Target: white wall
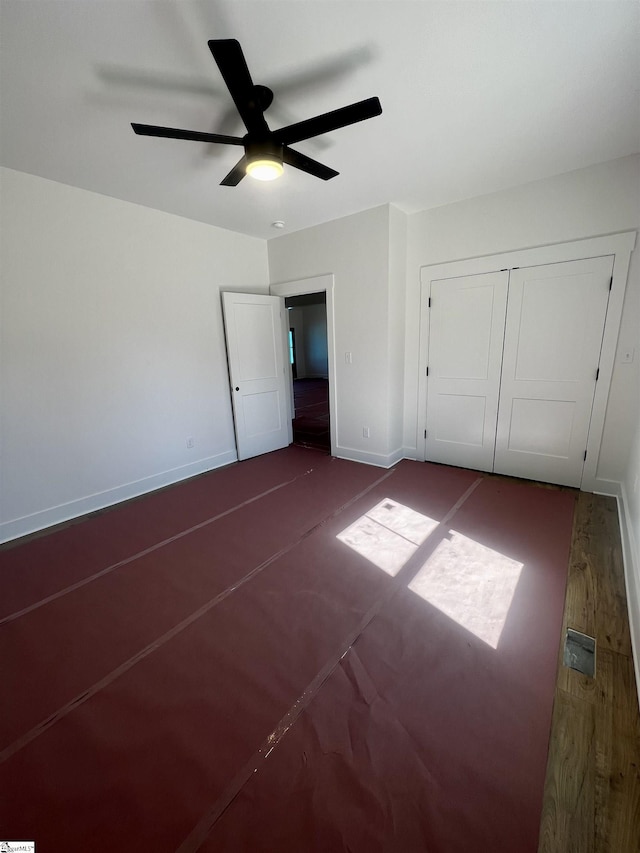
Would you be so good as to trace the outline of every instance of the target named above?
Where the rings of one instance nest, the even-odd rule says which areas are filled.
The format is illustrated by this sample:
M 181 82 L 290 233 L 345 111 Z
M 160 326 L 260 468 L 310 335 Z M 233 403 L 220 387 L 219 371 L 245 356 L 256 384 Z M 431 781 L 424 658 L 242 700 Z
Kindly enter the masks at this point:
M 311 378 L 326 378 L 328 374 L 327 333 L 326 307 L 324 303 L 303 306 L 302 310 L 304 314 L 304 326 L 305 376 Z
M 405 334 L 405 300 L 407 269 L 407 215 L 391 204 L 389 210 L 389 278 L 388 301 L 389 337 L 389 351 L 388 382 L 389 388 L 388 417 L 389 447 L 393 450 L 403 447 L 403 429 Z M 406 455 L 402 449 L 401 455 Z
M 220 289 L 268 291 L 266 242 L 14 171 L 1 170 L 2 288 L 2 464 L 0 534 L 4 540 L 236 459 L 219 294 Z M 186 448 L 187 437 L 193 437 L 194 449 Z
M 335 284 L 334 292 L 337 408 L 337 455 L 384 466 L 391 464 L 401 457 L 401 443 L 395 444 L 389 429 L 390 381 L 389 252 L 390 207 L 386 205 L 270 240 L 268 245 L 270 280 L 274 284 L 330 273 L 334 274 Z M 369 427 L 371 437 L 363 438 L 363 427 Z M 352 352 L 352 363 L 345 363 L 346 352 Z
M 640 226 L 640 157 L 633 156 L 517 187 L 498 193 L 419 213 L 409 217 L 407 266 L 404 443 L 408 455 L 415 453 L 416 442 L 418 369 L 420 266 L 636 229 Z M 636 346 L 635 362 L 623 365 L 618 358 L 614 371 L 597 473 L 598 479 L 619 481 L 623 479 L 638 416 L 640 348 L 638 338 L 640 323 L 640 267 L 637 248 L 632 258 L 618 347 L 619 353 L 628 346 Z

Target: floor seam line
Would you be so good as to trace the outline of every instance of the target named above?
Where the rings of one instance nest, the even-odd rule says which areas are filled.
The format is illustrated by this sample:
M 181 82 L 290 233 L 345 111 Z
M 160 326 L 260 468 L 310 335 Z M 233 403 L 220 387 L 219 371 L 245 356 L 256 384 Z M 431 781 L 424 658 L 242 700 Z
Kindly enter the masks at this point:
M 183 631 L 274 562 L 297 546 L 322 525 L 350 506 L 395 473 L 392 469 L 330 513 L 319 522 L 306 530 L 293 542 L 273 554 L 188 616 L 81 693 L 74 697 L 27 732 L 0 751 L 0 765 L 57 723 L 78 707 L 83 704 Z
M 314 469 L 310 469 L 290 480 L 285 481 L 208 519 L 182 531 L 107 567 L 38 601 L 19 610 L 0 618 L 0 627 L 11 622 L 93 582 L 110 573 L 166 546 L 199 530 L 276 491 L 287 486 L 308 475 Z
M 300 715 L 316 696 L 322 687 L 370 624 L 383 608 L 403 587 L 405 579 L 402 568 L 384 592 L 367 611 L 354 630 L 350 632 L 340 647 L 337 657 L 333 657 L 323 666 L 275 727 L 273 731 L 260 746 L 227 787 L 176 850 L 175 853 L 196 853 L 207 839 L 215 824 L 246 784 L 253 776 L 295 723 Z M 452 518 L 485 478 L 479 476 L 452 506 L 429 536 L 407 562 L 403 568 L 416 562 L 424 552 L 428 544 L 433 544 L 438 532 L 442 532 Z

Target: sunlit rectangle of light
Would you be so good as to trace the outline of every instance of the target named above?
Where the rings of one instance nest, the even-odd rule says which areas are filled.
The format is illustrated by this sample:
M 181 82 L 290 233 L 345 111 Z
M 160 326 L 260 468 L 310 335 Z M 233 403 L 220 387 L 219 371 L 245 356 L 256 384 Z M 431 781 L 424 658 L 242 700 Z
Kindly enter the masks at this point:
M 363 556 L 379 568 L 391 575 L 395 575 L 437 526 L 438 522 L 391 499 L 385 498 L 337 536 L 339 540 Z
M 497 648 L 513 598 L 523 565 L 516 561 L 455 531 L 450 531 L 450 538 L 442 541 L 408 586 L 411 590 L 493 648 Z

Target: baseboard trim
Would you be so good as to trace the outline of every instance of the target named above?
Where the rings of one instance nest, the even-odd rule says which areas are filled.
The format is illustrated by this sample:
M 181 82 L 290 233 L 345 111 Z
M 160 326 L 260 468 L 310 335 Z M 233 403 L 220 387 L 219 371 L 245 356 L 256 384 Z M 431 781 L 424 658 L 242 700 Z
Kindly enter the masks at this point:
M 337 446 L 333 455 L 341 459 L 358 462 L 383 468 L 390 468 L 403 458 L 403 448 L 399 448 L 389 454 L 381 454 L 362 451 L 358 449 L 339 446 Z
M 87 496 L 15 519 L 0 524 L 0 544 L 12 540 L 114 505 L 228 464 L 237 461 L 236 449 L 208 457 L 186 465 L 164 471 L 120 486 Z
M 590 491 L 596 494 L 611 496 L 618 498 L 621 496 L 621 483 L 617 481 L 598 479 L 594 479 L 591 484 L 592 488 L 586 489 L 583 483 L 582 491 Z
M 628 615 L 638 698 L 640 703 L 640 556 L 637 549 L 638 544 L 630 520 L 629 505 L 624 482 L 619 485 L 619 492 L 617 496 L 622 547 Z
M 421 461 L 418 456 L 418 452 L 416 446 L 409 447 L 405 445 L 402 449 L 402 458 L 414 461 Z

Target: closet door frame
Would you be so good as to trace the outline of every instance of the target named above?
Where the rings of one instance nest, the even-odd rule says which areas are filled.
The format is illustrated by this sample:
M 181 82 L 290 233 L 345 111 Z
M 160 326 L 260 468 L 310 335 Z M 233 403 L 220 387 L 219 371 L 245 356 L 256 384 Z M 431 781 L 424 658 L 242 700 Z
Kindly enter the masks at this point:
M 427 373 L 429 345 L 429 323 L 428 306 L 432 281 L 442 279 L 592 258 L 609 255 L 613 257 L 612 284 L 604 330 L 598 380 L 596 386 L 587 445 L 587 453 L 580 489 L 591 492 L 598 491 L 597 466 L 612 375 L 615 363 L 616 350 L 631 253 L 635 247 L 636 232 L 632 231 L 580 240 L 425 266 L 420 268 L 421 291 L 417 439 L 418 460 L 426 461 L 426 439 Z

